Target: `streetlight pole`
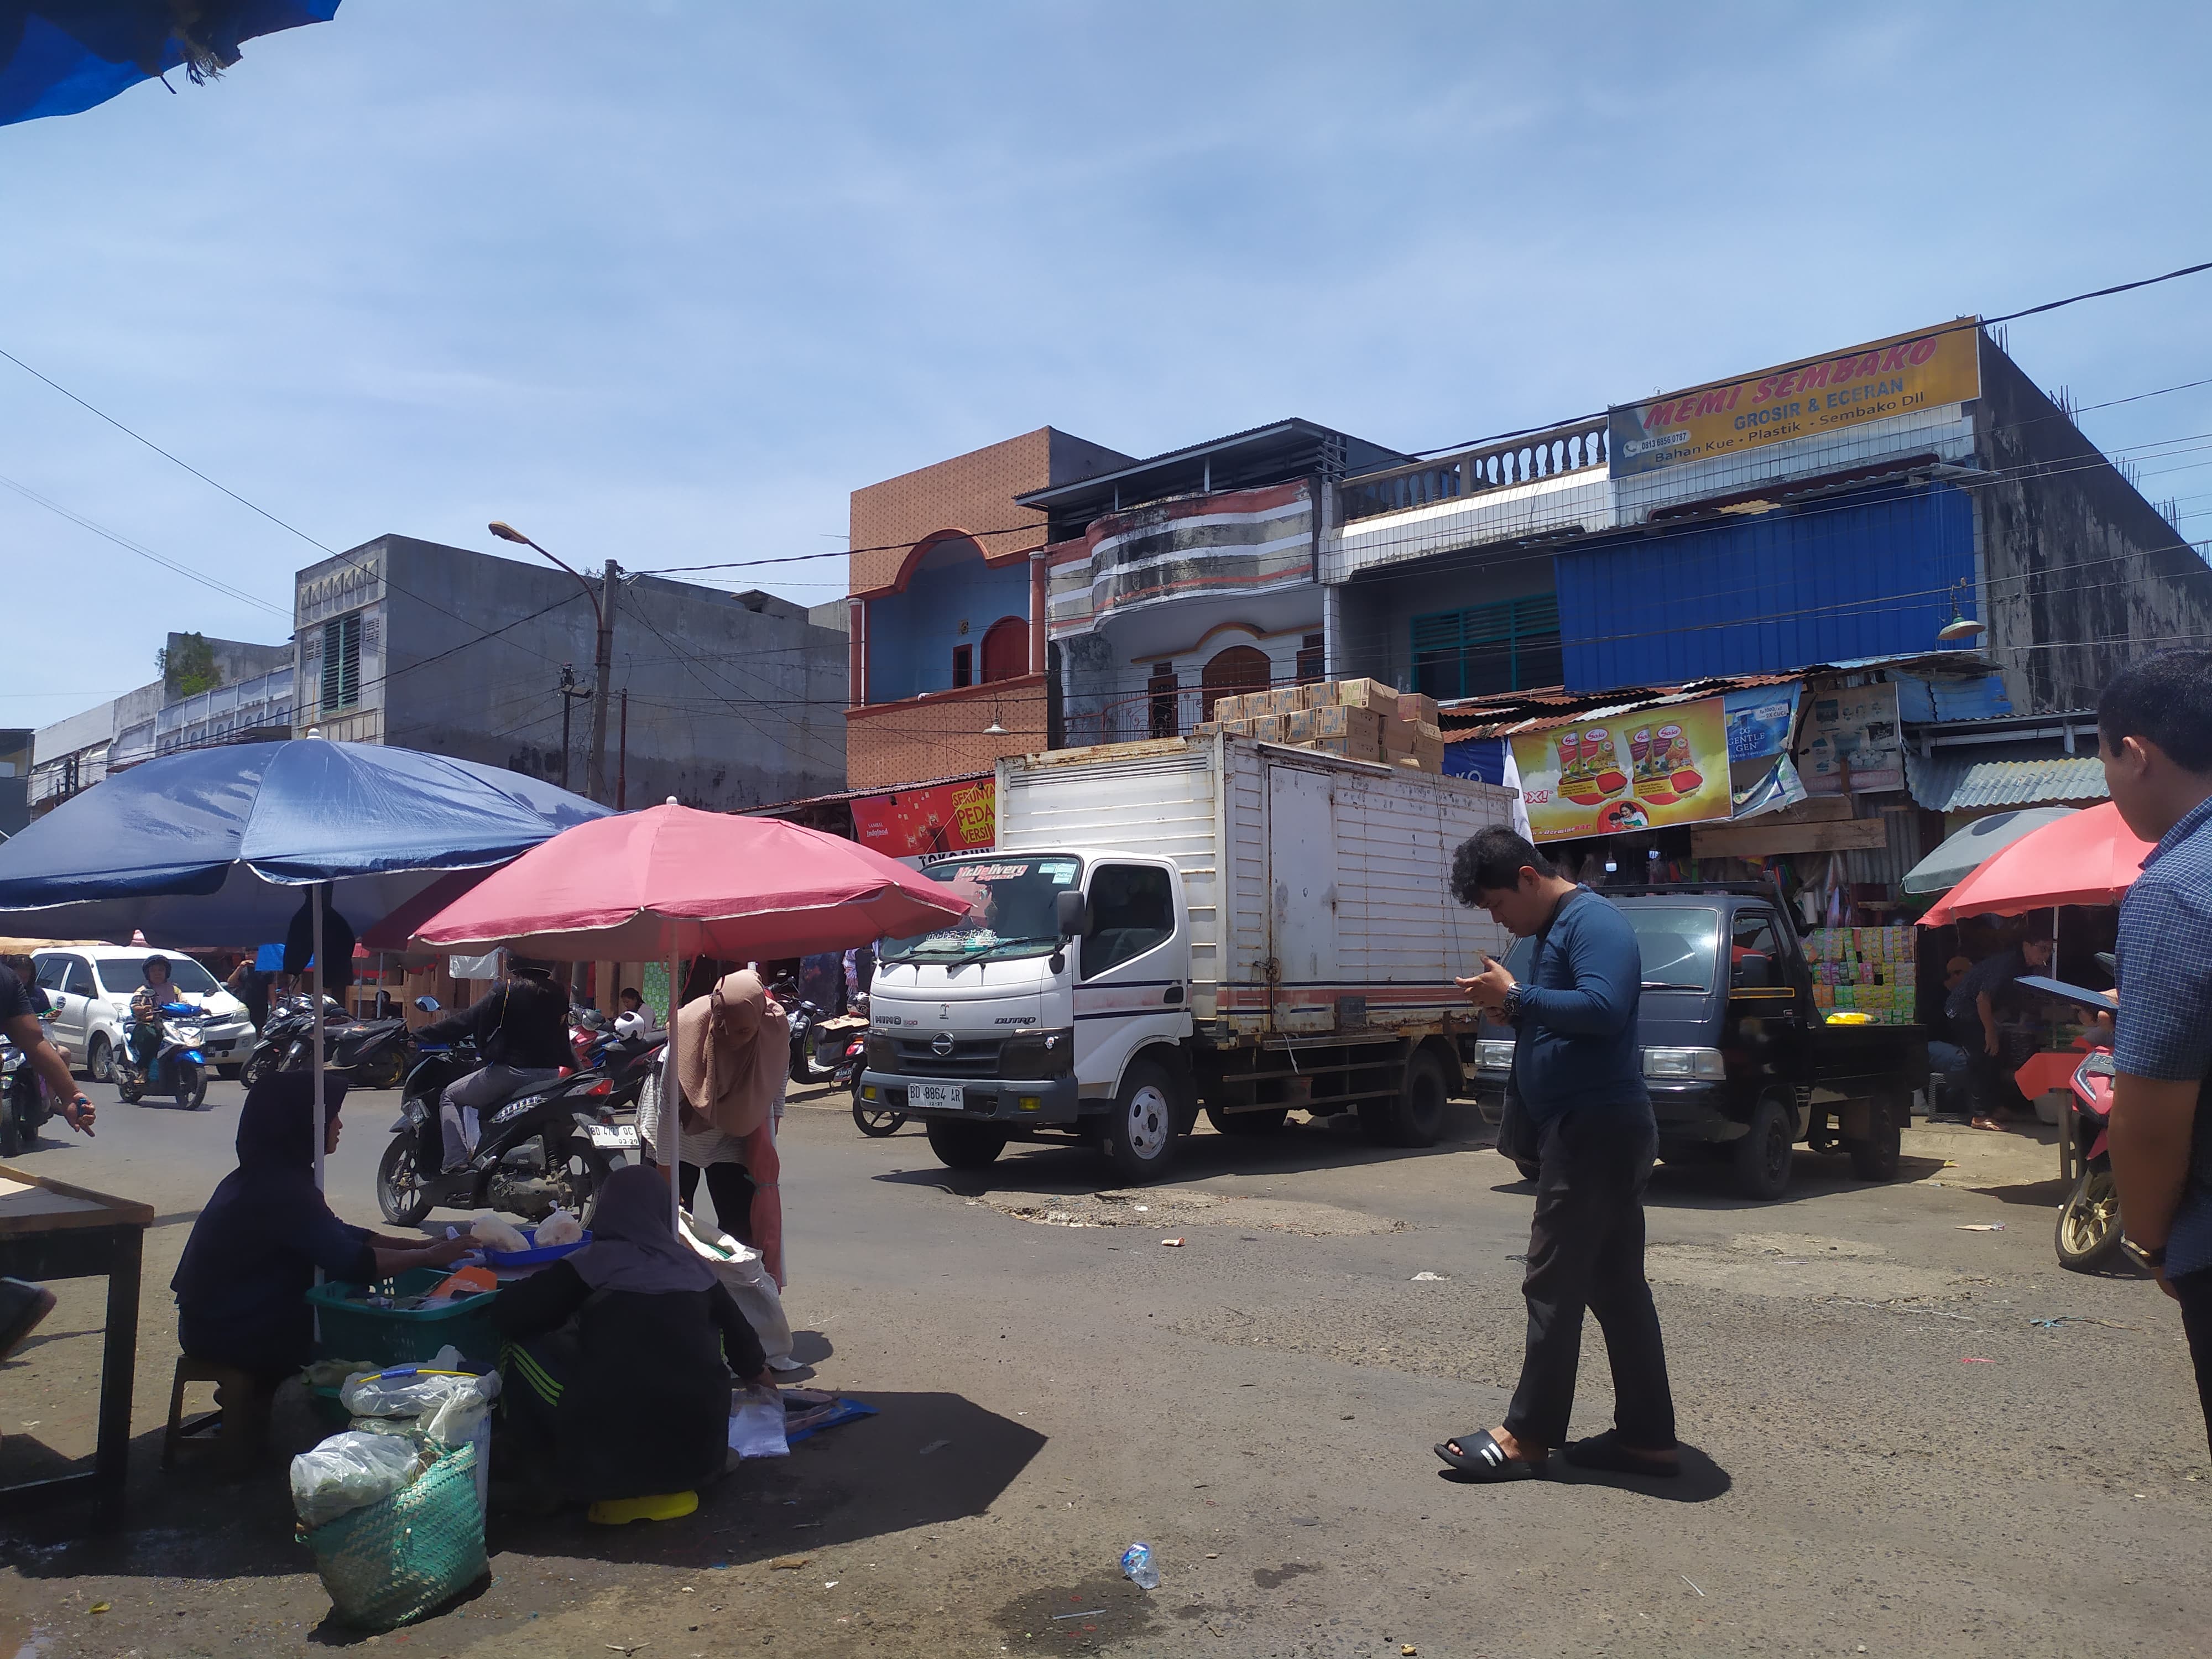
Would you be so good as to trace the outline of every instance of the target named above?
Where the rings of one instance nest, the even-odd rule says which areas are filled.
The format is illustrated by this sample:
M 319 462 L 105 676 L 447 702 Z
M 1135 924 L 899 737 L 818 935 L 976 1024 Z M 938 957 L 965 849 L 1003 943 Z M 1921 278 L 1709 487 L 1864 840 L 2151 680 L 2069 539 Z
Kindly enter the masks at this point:
M 586 794 L 595 802 L 605 804 L 605 750 L 611 683 L 612 629 L 619 565 L 612 559 L 606 561 L 599 588 L 596 592 L 587 578 L 505 522 L 495 521 L 487 526 L 491 533 L 503 540 L 528 546 L 579 581 L 592 607 L 596 629 L 595 669 L 590 748 L 587 762 Z

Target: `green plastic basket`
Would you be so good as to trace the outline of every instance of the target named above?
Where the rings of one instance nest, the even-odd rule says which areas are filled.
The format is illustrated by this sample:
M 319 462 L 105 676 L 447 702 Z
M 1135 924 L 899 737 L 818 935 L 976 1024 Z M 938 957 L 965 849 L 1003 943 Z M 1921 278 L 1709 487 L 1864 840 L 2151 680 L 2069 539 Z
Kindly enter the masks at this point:
M 384 1631 L 422 1617 L 485 1577 L 488 1568 L 481 1514 L 474 1480 L 475 1452 L 466 1446 L 442 1456 L 410 1486 L 374 1504 L 349 1512 L 303 1534 L 339 1620 L 368 1631 Z
M 488 1370 L 497 1364 L 501 1340 L 489 1316 L 496 1291 L 459 1299 L 441 1308 L 408 1310 L 368 1306 L 357 1298 L 373 1291 L 398 1297 L 423 1295 L 448 1275 L 445 1268 L 414 1268 L 371 1286 L 331 1281 L 311 1289 L 307 1296 L 319 1319 L 315 1357 L 364 1361 L 382 1368 L 428 1360 L 450 1344 L 465 1361 Z

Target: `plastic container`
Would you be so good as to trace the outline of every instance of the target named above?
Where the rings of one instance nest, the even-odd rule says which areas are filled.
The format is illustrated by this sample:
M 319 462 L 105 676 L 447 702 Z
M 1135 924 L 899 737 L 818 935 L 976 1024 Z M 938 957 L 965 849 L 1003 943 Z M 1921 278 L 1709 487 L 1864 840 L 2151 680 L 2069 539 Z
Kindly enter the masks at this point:
M 521 1252 L 498 1251 L 486 1248 L 483 1252 L 487 1264 L 495 1270 L 538 1267 L 560 1260 L 589 1246 L 592 1241 L 592 1235 L 587 1228 L 577 1241 L 569 1244 L 540 1248 L 536 1246 L 536 1229 L 524 1228 L 520 1230 L 532 1247 Z
M 1123 1553 L 1120 1565 L 1124 1576 L 1141 1589 L 1148 1591 L 1158 1588 L 1160 1577 L 1148 1543 L 1139 1541 L 1132 1544 Z
M 465 1361 L 489 1370 L 497 1364 L 501 1340 L 489 1316 L 495 1291 L 464 1298 L 440 1307 L 413 1310 L 372 1307 L 358 1299 L 371 1291 L 399 1297 L 425 1295 L 448 1276 L 445 1268 L 415 1268 L 371 1286 L 332 1281 L 313 1288 L 307 1293 L 318 1321 L 317 1356 L 364 1361 L 384 1368 L 428 1361 L 450 1343 Z

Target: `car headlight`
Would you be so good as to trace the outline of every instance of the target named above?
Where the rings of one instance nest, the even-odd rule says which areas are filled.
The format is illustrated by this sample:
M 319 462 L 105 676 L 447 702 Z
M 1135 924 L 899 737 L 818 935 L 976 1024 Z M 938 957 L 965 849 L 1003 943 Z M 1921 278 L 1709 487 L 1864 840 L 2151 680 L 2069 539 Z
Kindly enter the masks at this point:
M 1073 1073 L 1073 1032 L 1069 1029 L 1022 1032 L 1008 1038 L 1002 1046 L 999 1073 L 1005 1079 L 1040 1079 L 1068 1076 Z
M 1478 1071 L 1486 1073 L 1506 1073 L 1511 1069 L 1516 1045 L 1512 1040 L 1486 1039 L 1478 1042 L 1476 1060 Z
M 1672 1080 L 1722 1080 L 1726 1075 L 1725 1061 L 1720 1051 L 1711 1048 L 1645 1048 L 1644 1051 L 1644 1074 L 1650 1079 Z

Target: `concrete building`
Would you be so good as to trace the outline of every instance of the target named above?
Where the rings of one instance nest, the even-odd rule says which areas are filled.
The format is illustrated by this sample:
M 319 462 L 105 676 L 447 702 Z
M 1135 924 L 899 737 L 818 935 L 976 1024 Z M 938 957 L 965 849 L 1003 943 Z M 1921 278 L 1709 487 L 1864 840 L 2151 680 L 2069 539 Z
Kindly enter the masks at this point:
M 388 534 L 299 572 L 295 581 L 296 729 L 340 739 L 392 744 L 508 768 L 582 790 L 586 784 L 596 625 L 592 605 L 575 579 L 556 568 Z M 706 809 L 738 810 L 842 788 L 845 775 L 842 721 L 848 666 L 848 638 L 795 605 L 761 592 L 735 593 L 639 574 L 617 583 L 605 765 L 609 792 L 634 806 L 674 798 Z

